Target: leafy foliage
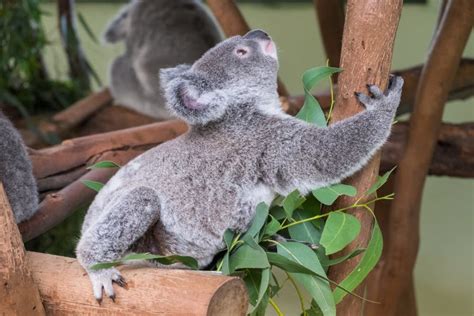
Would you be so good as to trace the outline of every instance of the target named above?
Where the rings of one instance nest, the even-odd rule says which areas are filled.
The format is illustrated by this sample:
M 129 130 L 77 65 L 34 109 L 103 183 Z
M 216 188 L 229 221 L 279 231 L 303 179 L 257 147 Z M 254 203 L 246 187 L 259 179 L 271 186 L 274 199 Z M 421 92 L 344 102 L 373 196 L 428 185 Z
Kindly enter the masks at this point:
M 365 208 L 373 215 L 370 205 L 378 200 L 393 199 L 393 194 L 373 199 L 363 203 L 359 202 L 368 199 L 388 180 L 391 171 L 380 177 L 367 192 L 363 193 L 353 205 L 338 209 L 330 209 L 337 198 L 343 195 L 355 197 L 358 193 L 352 185 L 337 184 L 313 190 L 311 194 L 304 196 L 296 190 L 285 196 L 278 196 L 273 202 L 271 206 L 261 203 L 256 207 L 255 215 L 247 231 L 239 233 L 228 230 L 224 233 L 225 250 L 218 255 L 215 266 L 210 268 L 228 275 L 236 275 L 242 277 L 246 285 L 251 306 L 249 315 L 264 315 L 268 305 L 272 306 L 278 315 L 282 315 L 274 298 L 286 282 L 279 283 L 272 271 L 276 268 L 283 270 L 294 287 L 299 297 L 302 315 L 320 315 L 329 316 L 336 315 L 336 305 L 348 294 L 363 298 L 351 293 L 365 278 L 374 267 L 381 256 L 383 243 L 380 229 L 375 219 L 371 238 L 366 249 L 356 249 L 348 254 L 331 258 L 327 256 L 336 254 L 354 240 L 360 232 L 361 224 L 357 218 L 344 212 L 353 208 Z M 326 67 L 318 67 L 305 72 L 303 78 L 307 100 L 298 117 L 302 118 L 311 123 L 324 127 L 327 121 L 322 110 L 314 110 L 319 106 L 309 91 L 315 83 L 341 70 L 336 68 Z M 361 256 L 359 264 L 355 268 L 341 283 L 337 284 L 327 278 L 327 267 L 339 264 L 356 256 Z M 109 263 L 100 263 L 94 268 L 104 268 L 123 263 L 126 257 L 120 261 Z M 306 304 L 299 287 L 303 287 L 312 299 Z M 148 254 L 133 254 L 143 259 L 162 257 Z M 171 256 L 170 260 L 181 261 L 189 261 L 188 257 Z M 117 167 L 109 162 L 102 162 L 95 166 Z M 328 212 L 321 213 L 321 205 L 327 206 Z M 98 188 L 89 181 L 84 184 L 91 188 Z M 331 289 L 330 284 L 335 285 L 335 290 Z

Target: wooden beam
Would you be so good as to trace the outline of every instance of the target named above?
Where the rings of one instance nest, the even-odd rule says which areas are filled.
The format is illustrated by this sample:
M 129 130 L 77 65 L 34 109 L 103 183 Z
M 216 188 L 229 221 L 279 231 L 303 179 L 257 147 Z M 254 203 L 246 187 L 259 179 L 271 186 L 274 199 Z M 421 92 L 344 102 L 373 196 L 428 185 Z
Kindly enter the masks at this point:
M 115 287 L 117 295 L 115 303 L 106 298 L 99 306 L 93 295 L 89 278 L 83 269 L 75 259 L 32 252 L 27 252 L 34 279 L 37 285 L 47 313 L 51 315 L 194 315 L 218 315 L 241 316 L 246 314 L 248 303 L 246 290 L 242 280 L 236 277 L 229 277 L 211 272 L 163 269 L 144 267 L 135 267 L 127 266 L 119 268 L 128 284 L 128 288 Z
M 46 315 L 41 301 L 38 289 L 33 280 L 22 240 L 16 224 L 2 184 L 0 182 L 0 283 L 0 314 L 5 315 Z
M 379 293 L 380 297 L 372 298 L 382 303 L 367 305 L 368 315 L 396 315 L 399 302 L 410 281 L 418 252 L 420 208 L 425 179 L 432 159 L 441 123 L 444 106 L 448 96 L 448 92 L 453 83 L 462 54 L 472 29 L 474 20 L 474 8 L 471 0 L 450 0 L 446 5 L 441 23 L 432 43 L 427 61 L 424 67 L 415 100 L 415 106 L 411 118 L 408 142 L 403 157 L 400 162 L 395 178 L 395 199 L 390 210 L 389 225 L 390 242 L 387 248 L 386 261 L 381 273 L 379 282 L 388 285 Z
M 388 0 L 384 1 L 370 0 L 348 0 L 347 5 L 346 18 L 342 46 L 341 66 L 344 70 L 340 75 L 338 81 L 338 89 L 332 122 L 336 122 L 354 115 L 364 109 L 354 97 L 354 91 L 364 92 L 368 83 L 375 84 L 384 90 L 388 81 L 395 37 L 401 12 L 402 0 Z M 357 192 L 365 193 L 377 178 L 381 154 L 377 153 L 366 167 L 345 182 L 357 188 Z M 362 207 L 349 212 L 357 217 L 362 227 L 357 239 L 343 251 L 348 253 L 356 248 L 366 247 L 371 234 L 373 216 Z M 328 277 L 338 283 L 342 281 L 359 263 L 361 257 L 356 257 L 343 263 L 330 268 Z M 336 307 L 339 315 L 362 315 L 362 300 L 349 295 Z M 341 208 L 352 204 L 361 197 L 343 197 L 336 202 L 335 208 Z M 356 290 L 360 295 L 362 287 Z

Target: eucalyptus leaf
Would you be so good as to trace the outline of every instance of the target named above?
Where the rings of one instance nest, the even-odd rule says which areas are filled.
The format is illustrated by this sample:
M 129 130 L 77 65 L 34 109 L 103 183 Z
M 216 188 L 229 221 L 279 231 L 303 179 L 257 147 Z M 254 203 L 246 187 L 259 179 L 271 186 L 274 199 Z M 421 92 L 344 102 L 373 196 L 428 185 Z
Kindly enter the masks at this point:
M 313 244 L 319 244 L 321 236 L 321 230 L 318 230 L 312 220 L 308 222 L 305 222 L 295 225 L 289 227 L 288 230 L 290 237 L 295 240 L 307 242 Z M 298 209 L 293 214 L 293 219 L 297 221 L 303 220 L 314 216 L 310 211 L 306 210 L 302 210 Z M 320 220 L 313 220 L 316 221 L 322 221 Z
M 343 184 L 336 184 L 330 186 L 317 189 L 312 191 L 313 195 L 324 205 L 332 205 L 337 198 L 342 195 L 353 196 L 357 195 L 357 191 L 355 187 L 349 185 Z
M 287 272 L 297 273 L 301 273 L 310 275 L 314 275 L 320 277 L 325 277 L 322 275 L 320 275 L 314 271 L 297 262 L 286 257 L 279 253 L 267 252 L 268 259 L 271 264 L 278 267 Z
M 364 248 L 357 248 L 348 254 L 337 258 L 331 259 L 324 263 L 322 263 L 324 267 L 325 266 L 331 266 L 339 264 L 347 260 L 357 256 L 362 253 L 367 249 Z
M 287 196 L 285 198 L 282 203 L 285 212 L 288 218 L 291 218 L 294 211 L 303 204 L 306 199 L 302 196 L 298 190 L 295 190 L 292 192 Z
M 266 224 L 266 225 L 264 228 L 264 236 L 268 236 L 270 237 L 274 235 L 281 229 L 281 225 L 279 221 L 275 219 L 272 215 L 269 215 L 270 219 L 270 222 Z
M 379 225 L 375 219 L 371 238 L 365 251 L 361 259 L 358 264 L 354 269 L 344 280 L 339 283 L 340 286 L 349 291 L 353 291 L 366 277 L 369 273 L 375 266 L 379 260 L 382 253 L 383 247 L 383 240 L 381 231 Z M 333 293 L 336 303 L 340 303 L 347 293 L 341 288 L 336 288 Z
M 308 292 L 317 303 L 319 307 L 325 316 L 336 316 L 336 311 L 335 302 L 325 272 L 316 255 L 310 248 L 301 243 L 289 242 L 284 242 L 277 245 L 277 252 L 291 260 L 296 262 L 308 268 L 318 274 L 323 276 L 324 279 L 319 277 L 306 274 L 296 273 L 290 273 L 291 276 L 299 283 L 304 286 Z
M 390 170 L 386 172 L 383 176 L 378 176 L 378 177 L 375 183 L 367 190 L 366 195 L 370 195 L 374 193 L 387 182 L 389 177 L 396 167 L 395 167 Z
M 255 269 L 249 270 L 244 280 L 249 293 L 249 298 L 250 302 L 253 307 L 250 311 L 250 313 L 257 309 L 263 297 L 267 291 L 269 285 L 270 279 L 270 268 L 260 270 Z
M 112 161 L 109 161 L 105 160 L 96 163 L 86 168 L 89 170 L 91 169 L 108 168 L 120 168 L 121 166 L 116 163 Z
M 256 241 L 251 236 L 246 234 L 246 235 L 243 236 L 241 240 L 245 242 L 244 243 L 257 250 L 259 250 L 260 247 Z
M 330 213 L 323 230 L 320 241 L 320 244 L 324 246 L 326 250 L 326 256 L 337 252 L 341 250 L 357 237 L 360 231 L 361 225 L 357 218 L 349 214 L 337 212 Z
M 232 242 L 234 238 L 234 232 L 232 230 L 228 229 L 224 232 L 224 241 L 228 250 L 231 248 Z
M 268 216 L 269 210 L 269 206 L 262 202 L 257 205 L 255 215 L 250 226 L 250 227 L 245 234 L 250 236 L 254 238 L 258 235 L 261 229 L 265 223 Z
M 95 190 L 93 191 L 99 192 L 104 186 L 104 184 L 96 181 L 90 180 L 81 180 L 81 181 L 84 185 L 90 189 Z
M 246 244 L 242 244 L 230 257 L 229 261 L 230 269 L 231 274 L 236 270 L 241 269 L 264 269 L 269 267 L 270 265 L 268 261 L 267 256 L 264 250 L 260 246 L 259 249 L 255 249 L 250 246 Z
M 166 256 L 156 255 L 148 253 L 132 253 L 125 256 L 120 260 L 111 262 L 99 263 L 92 266 L 91 267 L 92 270 L 96 270 L 105 269 L 124 264 L 128 261 L 137 260 L 155 260 L 162 264 L 168 265 L 175 263 L 181 263 L 193 269 L 198 269 L 198 265 L 197 261 L 193 258 L 188 256 L 172 255 Z

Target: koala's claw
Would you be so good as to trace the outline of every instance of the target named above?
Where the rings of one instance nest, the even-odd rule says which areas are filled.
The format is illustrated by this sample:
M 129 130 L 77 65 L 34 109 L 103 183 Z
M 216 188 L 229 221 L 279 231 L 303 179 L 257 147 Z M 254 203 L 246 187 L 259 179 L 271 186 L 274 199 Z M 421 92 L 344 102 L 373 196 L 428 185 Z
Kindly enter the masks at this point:
M 372 84 L 368 84 L 367 86 L 368 90 L 374 97 L 374 98 L 379 99 L 383 97 L 384 95 L 383 93 L 378 86 Z
M 95 271 L 90 271 L 89 276 L 92 284 L 94 296 L 99 304 L 100 305 L 102 301 L 103 291 L 114 303 L 116 298 L 112 283 L 116 283 L 123 287 L 127 284 L 118 270 L 113 268 Z
M 112 280 L 112 282 L 116 283 L 118 285 L 123 288 L 127 289 L 128 287 L 127 283 L 123 277 L 121 276 L 120 276 L 116 279 Z

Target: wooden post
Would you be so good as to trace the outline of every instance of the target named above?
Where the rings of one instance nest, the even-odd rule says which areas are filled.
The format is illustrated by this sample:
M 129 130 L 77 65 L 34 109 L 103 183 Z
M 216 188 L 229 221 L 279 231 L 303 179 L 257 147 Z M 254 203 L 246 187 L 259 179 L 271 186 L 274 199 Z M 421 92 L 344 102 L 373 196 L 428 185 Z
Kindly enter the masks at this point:
M 8 201 L 2 184 L 0 182 L 0 283 L 0 314 L 5 315 L 46 315 L 42 304 L 37 286 L 34 282 L 28 265 L 28 261 L 25 255 L 25 250 Z
M 389 316 L 397 314 L 397 306 L 404 292 L 409 290 L 410 282 L 417 255 L 419 239 L 419 223 L 420 207 L 424 184 L 428 169 L 432 159 L 436 141 L 440 128 L 444 105 L 447 99 L 449 89 L 453 82 L 465 46 L 472 28 L 474 20 L 474 8 L 471 0 L 451 0 L 447 3 L 440 25 L 433 41 L 427 61 L 424 67 L 415 100 L 415 106 L 411 117 L 408 143 L 398 169 L 395 179 L 395 190 L 396 196 L 390 211 L 389 226 L 390 241 L 388 245 L 386 258 L 379 282 L 387 285 L 379 298 L 372 298 L 383 304 L 367 305 L 369 315 L 385 315 Z
M 119 268 L 127 282 L 128 290 L 115 285 L 116 295 L 115 302 L 105 297 L 101 305 L 97 303 L 93 295 L 89 277 L 75 259 L 32 252 L 28 252 L 34 280 L 38 285 L 41 297 L 47 312 L 52 315 L 180 315 L 207 315 L 242 316 L 246 314 L 248 303 L 246 290 L 242 280 L 236 277 L 228 277 L 217 273 L 200 271 L 178 270 L 125 266 Z
M 346 18 L 342 46 L 341 67 L 343 71 L 338 78 L 338 90 L 332 123 L 354 115 L 363 109 L 354 96 L 354 92 L 358 91 L 367 93 L 366 84 L 376 84 L 382 89 L 386 89 L 391 63 L 393 45 L 402 7 L 402 0 L 348 0 L 347 5 Z M 374 182 L 379 171 L 380 153 L 377 153 L 365 168 L 346 181 L 357 188 L 358 195 L 362 195 Z M 372 215 L 362 208 L 349 212 L 360 220 L 362 227 L 359 237 L 344 250 L 347 251 L 366 246 L 371 235 L 372 221 Z M 329 270 L 329 278 L 337 282 L 342 281 L 355 267 L 361 258 L 356 257 L 334 267 Z M 338 315 L 362 315 L 362 301 L 349 295 L 338 305 Z M 335 208 L 351 205 L 360 197 L 344 197 L 337 202 Z
M 249 31 L 250 29 L 242 14 L 233 0 L 208 0 L 207 3 L 220 25 L 226 36 L 229 37 L 237 35 L 243 35 Z M 289 95 L 288 91 L 279 77 L 278 80 L 278 92 L 281 97 L 288 97 Z

